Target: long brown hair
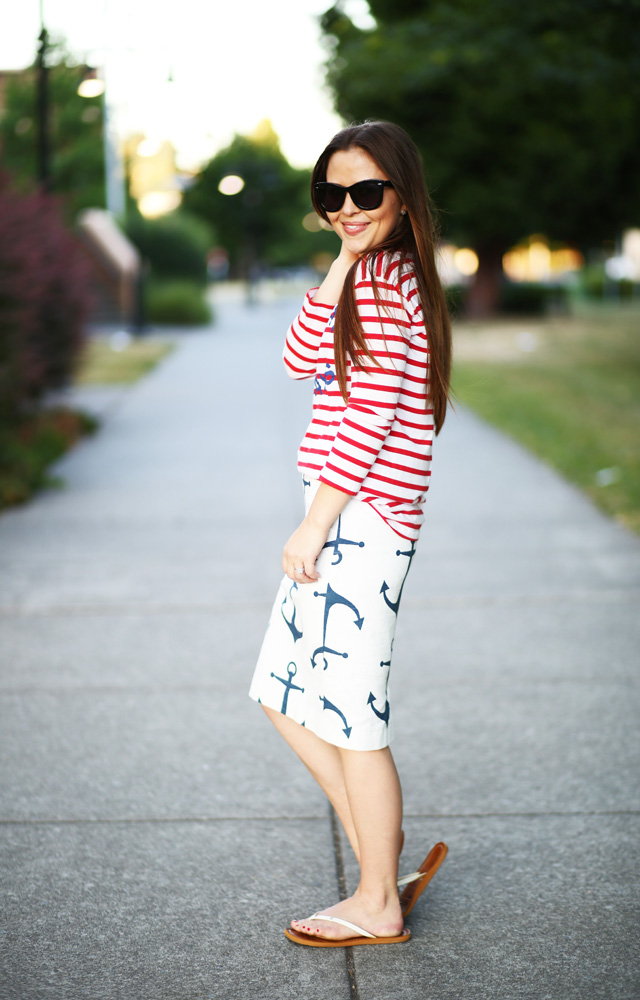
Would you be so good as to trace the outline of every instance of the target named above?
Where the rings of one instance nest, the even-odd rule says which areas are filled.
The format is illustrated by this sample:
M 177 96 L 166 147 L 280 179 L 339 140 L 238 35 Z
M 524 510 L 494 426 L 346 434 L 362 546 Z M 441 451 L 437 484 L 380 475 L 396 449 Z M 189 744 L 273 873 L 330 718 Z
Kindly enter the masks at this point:
M 445 421 L 449 390 L 451 359 L 451 326 L 444 294 L 435 262 L 435 230 L 429 196 L 426 187 L 420 154 L 410 137 L 401 127 L 386 121 L 372 120 L 346 127 L 336 134 L 320 156 L 313 170 L 311 185 L 312 200 L 316 212 L 328 222 L 328 216 L 317 199 L 314 186 L 316 182 L 325 180 L 329 162 L 333 154 L 357 147 L 365 151 L 388 177 L 408 214 L 401 216 L 395 230 L 382 242 L 362 255 L 370 271 L 376 297 L 375 260 L 382 251 L 399 255 L 400 273 L 406 259 L 411 258 L 416 275 L 430 351 L 430 385 L 428 389 L 429 405 L 433 406 L 436 435 Z M 359 259 L 348 272 L 336 311 L 334 336 L 335 340 L 336 373 L 343 398 L 347 401 L 346 374 L 348 357 L 358 367 L 357 357 L 370 356 L 356 306 L 355 277 Z

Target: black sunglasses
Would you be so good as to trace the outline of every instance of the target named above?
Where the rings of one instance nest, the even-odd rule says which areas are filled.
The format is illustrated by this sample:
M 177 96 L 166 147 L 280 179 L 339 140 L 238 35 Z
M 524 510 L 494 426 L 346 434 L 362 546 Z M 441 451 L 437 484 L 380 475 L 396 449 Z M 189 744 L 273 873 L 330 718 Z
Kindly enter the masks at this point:
M 364 211 L 374 210 L 381 205 L 385 187 L 394 187 L 389 180 L 364 180 L 347 187 L 324 181 L 315 183 L 314 187 L 319 203 L 326 212 L 336 212 L 341 209 L 348 193 L 356 207 Z

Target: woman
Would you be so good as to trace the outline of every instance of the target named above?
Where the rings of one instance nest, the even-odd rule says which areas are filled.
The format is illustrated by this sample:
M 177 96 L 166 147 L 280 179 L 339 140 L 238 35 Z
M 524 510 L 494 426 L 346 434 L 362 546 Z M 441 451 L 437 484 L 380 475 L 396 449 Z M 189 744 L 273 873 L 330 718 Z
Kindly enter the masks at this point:
M 419 153 L 405 131 L 389 122 L 373 121 L 345 128 L 336 135 L 319 158 L 312 176 L 313 206 L 341 238 L 341 250 L 320 287 L 310 291 L 287 336 L 283 360 L 292 378 L 314 378 L 313 416 L 297 455 L 305 493 L 306 517 L 284 546 L 282 565 L 285 575 L 276 599 L 250 692 L 326 793 L 342 824 L 360 865 L 361 879 L 355 895 L 305 920 L 294 920 L 284 934 L 297 943 L 331 948 L 366 943 L 402 943 L 411 937 L 403 918 L 446 855 L 446 846 L 438 844 L 400 897 L 397 880 L 402 811 L 401 787 L 389 746 L 390 709 L 387 686 L 396 619 L 403 585 L 415 550 L 429 478 L 432 440 L 445 419 L 450 368 L 450 325 L 435 262 L 433 229 Z

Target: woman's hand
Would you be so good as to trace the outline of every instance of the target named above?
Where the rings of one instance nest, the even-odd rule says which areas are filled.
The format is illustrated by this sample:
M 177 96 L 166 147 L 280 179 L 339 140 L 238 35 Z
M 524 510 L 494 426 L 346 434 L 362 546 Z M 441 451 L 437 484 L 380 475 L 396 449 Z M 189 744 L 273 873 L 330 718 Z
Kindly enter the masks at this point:
M 283 570 L 288 577 L 298 583 L 308 583 L 318 580 L 319 576 L 315 568 L 315 562 L 326 541 L 328 531 L 316 525 L 312 525 L 306 517 L 284 546 L 282 562 Z
M 346 276 L 351 266 L 357 261 L 358 257 L 349 250 L 343 241 L 338 257 L 333 262 L 326 276 L 315 295 L 313 300 L 324 304 L 335 305 L 338 301 L 341 294 Z
M 318 580 L 319 576 L 315 568 L 315 563 L 327 539 L 331 527 L 351 499 L 350 495 L 324 483 L 320 483 L 306 517 L 284 546 L 282 564 L 283 570 L 289 578 L 299 583 L 309 583 Z

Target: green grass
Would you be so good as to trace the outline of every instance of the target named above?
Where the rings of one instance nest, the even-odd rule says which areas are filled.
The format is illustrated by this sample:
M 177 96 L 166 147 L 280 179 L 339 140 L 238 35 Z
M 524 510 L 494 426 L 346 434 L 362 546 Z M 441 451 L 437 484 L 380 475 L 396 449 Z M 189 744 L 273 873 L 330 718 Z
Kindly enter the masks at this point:
M 519 441 L 584 490 L 603 510 L 640 534 L 640 306 L 633 304 L 626 307 L 581 307 L 575 316 L 544 320 L 471 324 L 457 323 L 453 338 L 456 345 L 453 382 L 455 397 Z M 518 349 L 519 342 L 530 345 L 533 336 L 538 346 L 529 352 Z
M 172 351 L 175 345 L 171 342 L 150 339 L 132 340 L 121 350 L 114 350 L 109 339 L 93 338 L 85 345 L 74 384 L 83 385 L 95 385 L 133 383 L 149 371 L 165 356 Z
M 70 449 L 82 435 L 95 432 L 99 424 L 94 418 L 84 413 L 59 407 L 29 414 L 0 425 L 0 509 L 26 502 L 33 493 L 44 487 L 59 487 L 64 485 L 60 478 L 50 475 L 48 467 Z M 85 344 L 74 383 L 78 385 L 126 384 L 134 382 L 148 372 L 176 346 L 171 342 L 157 339 L 130 340 L 122 350 L 114 350 L 110 339 L 92 338 Z

